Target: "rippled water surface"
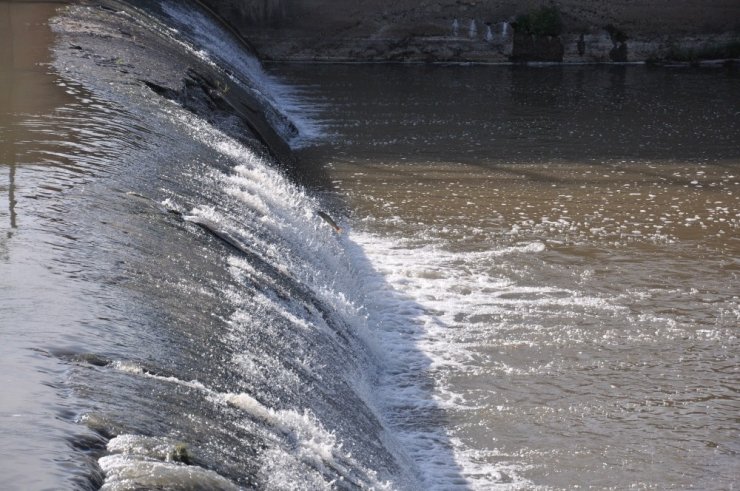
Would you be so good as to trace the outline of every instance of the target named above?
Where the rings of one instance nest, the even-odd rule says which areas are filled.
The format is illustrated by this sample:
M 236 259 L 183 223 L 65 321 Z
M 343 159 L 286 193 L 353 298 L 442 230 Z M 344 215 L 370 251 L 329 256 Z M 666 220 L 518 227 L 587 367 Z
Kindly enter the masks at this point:
M 55 12 L 51 4 L 0 4 L 11 25 L 7 67 L 1 80 L 9 95 L 1 107 L 2 163 L 0 261 L 0 344 L 3 390 L 0 406 L 0 468 L 4 489 L 331 489 L 412 487 L 419 479 L 387 426 L 372 389 L 377 363 L 368 344 L 370 327 L 362 305 L 363 251 L 332 231 L 317 212 L 332 205 L 286 176 L 287 162 L 276 162 L 251 131 L 265 131 L 264 112 L 290 137 L 296 123 L 278 114 L 284 104 L 271 101 L 279 85 L 264 75 L 238 42 L 194 4 L 165 1 L 106 8 L 79 6 L 61 10 L 51 22 L 56 34 L 53 39 L 46 19 Z M 213 91 L 198 91 L 204 78 L 220 90 L 253 94 L 244 104 L 252 119 L 239 119 Z M 161 97 L 165 83 L 179 89 L 187 76 L 193 98 Z M 37 41 L 35 59 L 14 51 Z M 447 466 L 453 460 L 448 452 L 436 453 Z M 23 91 L 39 88 L 31 97 Z M 378 288 L 386 285 L 376 274 Z
M 536 67 L 275 65 L 266 73 L 238 41 L 190 1 L 159 0 L 111 2 L 112 8 L 66 7 L 47 25 L 59 4 L 0 2 L 0 443 L 2 489 L 516 489 L 733 488 L 738 473 L 738 396 L 740 117 L 736 71 L 675 71 L 642 67 Z M 294 145 L 309 187 L 294 181 L 260 142 L 281 135 Z M 332 215 L 341 234 L 321 219 Z
M 350 198 L 351 234 L 397 291 L 422 307 L 406 310 L 399 303 L 384 323 L 390 341 L 401 332 L 432 359 L 428 367 L 458 463 L 472 488 L 685 488 L 728 489 L 735 485 L 739 473 L 738 331 L 740 323 L 740 149 L 740 86 L 737 74 L 720 71 L 675 71 L 645 67 L 510 67 L 336 66 L 278 65 L 272 69 L 302 87 L 305 98 L 313 102 L 332 142 L 304 151 L 303 158 L 329 167 L 337 192 Z
M 79 133 L 85 131 L 86 118 L 100 112 L 74 96 L 75 90 L 65 86 L 51 73 L 49 45 L 53 36 L 46 22 L 59 4 L 0 2 L 0 176 L 0 340 L 0 382 L 2 389 L 0 400 L 0 473 L 7 489 L 38 489 L 64 486 L 86 472 L 84 463 L 70 457 L 62 442 L 72 434 L 66 417 L 74 412 L 74 398 L 60 386 L 66 368 L 48 357 L 39 349 L 45 344 L 75 344 L 77 336 L 85 336 L 76 328 L 79 318 L 92 321 L 96 310 L 85 301 L 85 287 L 77 274 L 80 265 L 59 260 L 77 239 L 73 227 L 60 220 L 66 206 L 59 197 L 73 186 L 101 169 L 94 163 L 75 163 L 70 155 L 78 151 Z

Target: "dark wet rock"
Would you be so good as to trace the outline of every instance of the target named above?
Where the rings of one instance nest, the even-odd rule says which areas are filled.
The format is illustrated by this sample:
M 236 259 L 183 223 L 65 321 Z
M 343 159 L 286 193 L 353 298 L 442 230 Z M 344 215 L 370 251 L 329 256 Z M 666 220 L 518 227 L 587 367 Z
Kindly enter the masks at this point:
M 216 123 L 233 115 L 238 115 L 244 125 L 248 127 L 252 134 L 282 163 L 294 163 L 295 160 L 289 147 L 282 138 L 274 129 L 266 117 L 264 107 L 257 101 L 237 85 L 214 74 L 200 72 L 193 69 L 188 69 L 182 81 L 181 87 L 177 89 L 169 88 L 147 80 L 141 81 L 157 94 L 177 102 L 194 113 L 206 118 L 209 122 Z M 295 135 L 298 130 L 288 122 L 290 132 Z
M 94 366 L 99 367 L 103 367 L 108 366 L 112 361 L 102 356 L 91 353 L 87 353 L 85 354 L 77 355 L 74 359 L 74 361 L 88 364 Z
M 112 421 L 103 415 L 98 413 L 87 413 L 80 418 L 80 422 L 84 424 L 98 436 L 93 438 L 94 444 L 89 444 L 89 449 L 103 450 L 107 441 L 122 433 L 125 429 L 121 425 Z
M 182 463 L 186 465 L 192 465 L 192 459 L 189 452 L 186 444 L 182 443 L 177 443 L 169 454 L 169 460 L 176 462 Z

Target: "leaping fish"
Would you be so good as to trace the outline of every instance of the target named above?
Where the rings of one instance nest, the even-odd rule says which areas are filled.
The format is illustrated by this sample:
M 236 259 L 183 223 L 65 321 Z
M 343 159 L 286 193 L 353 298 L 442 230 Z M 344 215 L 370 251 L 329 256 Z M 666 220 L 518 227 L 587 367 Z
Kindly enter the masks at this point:
M 342 232 L 342 228 L 326 213 L 322 211 L 317 211 L 317 215 L 319 216 L 328 224 L 334 229 L 336 233 L 340 233 Z

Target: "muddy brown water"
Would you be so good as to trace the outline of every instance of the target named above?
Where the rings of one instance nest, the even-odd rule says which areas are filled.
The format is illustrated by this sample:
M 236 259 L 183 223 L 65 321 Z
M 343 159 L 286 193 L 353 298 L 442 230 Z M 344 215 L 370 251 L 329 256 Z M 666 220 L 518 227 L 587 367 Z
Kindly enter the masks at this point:
M 738 330 L 740 326 L 740 80 L 734 72 L 654 69 L 646 66 L 573 67 L 274 65 L 272 70 L 299 86 L 332 137 L 329 142 L 303 151 L 303 158 L 328 167 L 336 192 L 348 198 L 353 233 L 393 286 L 426 308 L 405 317 L 417 345 L 434 360 L 430 368 L 457 458 L 473 488 L 614 489 L 733 488 L 740 470 L 738 456 Z
M 63 137 L 52 130 L 45 135 L 40 134 L 41 126 L 32 123 L 71 102 L 72 98 L 50 72 L 52 33 L 47 22 L 59 4 L 48 2 L 25 3 L 17 2 L 0 2 L 0 177 L 0 324 L 0 384 L 2 388 L 0 399 L 0 436 L 3 442 L 0 452 L 0 472 L 8 489 L 49 489 L 60 486 L 81 472 L 82 465 L 73 461 L 66 462 L 62 473 L 55 463 L 68 461 L 68 450 L 55 439 L 68 436 L 67 426 L 57 419 L 65 404 L 59 404 L 52 381 L 62 369 L 36 350 L 54 328 L 50 324 L 62 324 L 79 310 L 79 303 L 67 302 L 77 289 L 59 282 L 42 263 L 48 263 L 53 255 L 48 248 L 38 246 L 37 240 L 55 242 L 51 236 L 32 232 L 38 224 L 29 209 L 33 207 L 31 198 L 54 193 L 69 183 L 56 166 L 46 166 L 44 155 L 58 150 L 53 140 Z
M 347 232 L 337 240 L 290 206 L 295 199 L 279 176 L 262 177 L 256 192 L 267 201 L 280 197 L 269 234 L 250 221 L 239 229 L 258 243 L 266 237 L 303 252 L 305 236 L 313 242 L 306 278 L 324 278 L 336 256 L 373 282 L 336 294 L 361 297 L 380 355 L 370 362 L 356 352 L 357 364 L 382 361 L 375 390 L 383 424 L 423 485 L 431 488 L 516 489 L 733 488 L 738 476 L 738 375 L 740 172 L 738 73 L 734 72 L 650 69 L 646 67 L 565 67 L 318 65 L 276 65 L 270 69 L 288 84 L 327 137 L 298 151 L 304 165 L 325 167 L 348 216 L 333 216 Z M 354 421 L 359 403 L 334 414 L 316 402 L 304 428 L 310 440 L 332 445 L 291 460 L 303 447 L 269 424 L 214 401 L 215 395 L 243 391 L 262 401 L 251 405 L 289 421 L 344 375 L 325 337 L 296 344 L 291 316 L 232 318 L 233 312 L 263 312 L 252 303 L 260 287 L 229 278 L 220 268 L 235 254 L 194 225 L 188 228 L 146 196 L 166 197 L 193 208 L 250 216 L 252 203 L 226 199 L 217 176 L 244 162 L 223 150 L 249 151 L 225 140 L 214 150 L 180 127 L 188 118 L 151 94 L 100 82 L 92 91 L 51 69 L 49 17 L 59 4 L 0 2 L 0 382 L 0 473 L 10 489 L 94 488 L 105 482 L 102 467 L 151 483 L 153 461 L 171 486 L 184 485 L 177 464 L 161 461 L 158 448 L 186 440 L 199 468 L 189 468 L 205 482 L 220 483 L 208 468 L 240 484 L 296 485 L 310 476 L 318 486 L 336 478 L 332 467 L 303 465 L 319 454 L 367 476 L 383 467 L 356 433 L 370 434 Z M 285 370 L 297 357 L 310 365 L 301 372 Z M 275 312 L 304 312 L 286 300 Z M 194 132 L 224 138 L 203 124 Z M 288 462 L 291 472 L 271 472 Z

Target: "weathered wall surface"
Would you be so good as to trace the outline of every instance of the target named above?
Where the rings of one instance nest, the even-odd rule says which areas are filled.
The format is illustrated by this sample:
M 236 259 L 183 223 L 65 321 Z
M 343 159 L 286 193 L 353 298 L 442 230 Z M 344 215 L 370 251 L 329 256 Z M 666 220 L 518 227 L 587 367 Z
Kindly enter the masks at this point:
M 264 58 L 283 60 L 503 61 L 509 60 L 514 49 L 514 34 L 511 24 L 517 16 L 545 5 L 557 5 L 561 12 L 565 31 L 559 37 L 561 49 L 546 40 L 533 40 L 535 50 L 540 48 L 554 56 L 560 51 L 563 61 L 588 61 L 643 60 L 676 47 L 698 48 L 740 39 L 740 0 L 565 0 L 549 3 L 537 0 L 211 0 L 203 0 L 244 35 Z M 623 48 L 603 27 L 611 24 L 625 33 L 628 39 Z M 520 37 L 517 44 L 520 48 L 530 41 Z

